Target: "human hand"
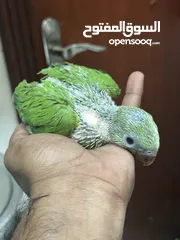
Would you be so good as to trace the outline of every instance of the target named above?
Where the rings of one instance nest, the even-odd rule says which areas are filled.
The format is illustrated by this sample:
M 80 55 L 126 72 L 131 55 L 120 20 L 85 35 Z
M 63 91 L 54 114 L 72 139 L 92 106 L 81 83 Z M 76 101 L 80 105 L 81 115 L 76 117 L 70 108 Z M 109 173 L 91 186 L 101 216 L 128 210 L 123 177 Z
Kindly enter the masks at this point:
M 91 192 L 98 191 L 108 194 L 117 200 L 117 203 L 124 206 L 123 215 L 132 193 L 134 185 L 135 172 L 134 171 L 134 160 L 132 155 L 122 148 L 112 145 L 107 145 L 94 150 L 87 150 L 85 149 L 73 140 L 62 136 L 53 134 L 39 134 L 29 135 L 24 127 L 20 125 L 15 130 L 10 140 L 9 146 L 5 155 L 5 165 L 25 192 L 29 194 L 32 199 L 42 195 L 58 193 L 67 192 L 71 195 L 75 196 L 77 192 L 77 188 L 85 189 Z M 143 89 L 143 83 L 144 77 L 142 73 L 138 72 L 135 72 L 129 76 L 125 96 L 122 103 L 124 105 L 140 106 Z

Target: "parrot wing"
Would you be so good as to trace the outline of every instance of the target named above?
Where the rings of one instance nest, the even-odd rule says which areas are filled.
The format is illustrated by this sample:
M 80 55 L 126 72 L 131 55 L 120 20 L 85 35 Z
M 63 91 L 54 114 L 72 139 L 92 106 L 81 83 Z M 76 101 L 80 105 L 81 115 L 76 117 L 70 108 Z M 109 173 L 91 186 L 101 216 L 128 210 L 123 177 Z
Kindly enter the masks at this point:
M 33 83 L 28 83 L 24 80 L 17 86 L 13 95 L 14 101 L 15 104 L 20 117 L 27 125 L 27 130 L 31 133 L 55 133 L 60 134 L 65 136 L 69 136 L 72 132 L 78 125 L 78 116 L 74 113 L 73 108 L 73 104 L 74 100 L 69 96 L 67 92 L 64 88 L 60 86 L 57 89 L 57 85 L 51 82 L 47 81 L 42 81 L 42 83 L 32 82 Z
M 120 90 L 118 86 L 114 80 L 113 80 L 109 74 L 105 73 L 102 71 L 88 68 L 83 66 L 79 66 L 71 63 L 64 63 L 62 64 L 57 64 L 50 66 L 52 67 L 46 68 L 41 70 L 40 73 L 41 74 L 45 75 L 44 80 L 48 77 L 52 77 L 61 80 L 59 81 L 64 81 L 68 83 L 69 84 L 78 84 L 82 86 L 86 86 L 86 84 L 92 84 L 97 85 L 100 90 L 104 90 L 108 95 L 114 98 L 118 98 L 120 94 Z

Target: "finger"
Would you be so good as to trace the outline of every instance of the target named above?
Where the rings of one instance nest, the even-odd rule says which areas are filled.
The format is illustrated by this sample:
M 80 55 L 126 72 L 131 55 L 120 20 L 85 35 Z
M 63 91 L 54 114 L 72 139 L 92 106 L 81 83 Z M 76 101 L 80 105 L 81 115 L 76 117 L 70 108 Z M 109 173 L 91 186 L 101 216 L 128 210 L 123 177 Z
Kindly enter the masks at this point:
M 141 72 L 138 71 L 134 72 L 129 76 L 126 88 L 126 92 L 122 102 L 122 105 L 131 106 L 135 106 L 139 107 L 141 105 L 141 101 L 143 92 L 144 82 L 144 74 Z
M 25 127 L 21 124 L 17 126 L 12 135 L 10 139 L 9 144 L 10 145 L 17 142 L 18 141 L 24 138 L 29 135 Z

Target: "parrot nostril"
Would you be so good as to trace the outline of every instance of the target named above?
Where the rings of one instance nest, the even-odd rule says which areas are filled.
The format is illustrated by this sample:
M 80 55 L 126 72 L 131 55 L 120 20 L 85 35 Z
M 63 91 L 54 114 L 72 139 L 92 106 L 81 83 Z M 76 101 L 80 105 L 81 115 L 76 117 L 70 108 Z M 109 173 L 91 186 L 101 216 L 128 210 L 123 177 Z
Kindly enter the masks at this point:
M 146 152 L 147 155 L 151 155 L 152 153 L 152 151 L 148 150 Z

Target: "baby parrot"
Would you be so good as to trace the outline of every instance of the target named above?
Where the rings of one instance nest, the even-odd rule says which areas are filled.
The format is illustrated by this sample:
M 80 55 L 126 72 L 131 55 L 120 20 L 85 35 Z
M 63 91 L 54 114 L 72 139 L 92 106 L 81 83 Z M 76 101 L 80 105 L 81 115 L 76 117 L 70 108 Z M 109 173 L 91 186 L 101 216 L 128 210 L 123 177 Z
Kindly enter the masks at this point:
M 93 149 L 109 143 L 118 145 L 126 149 L 139 158 L 143 162 L 144 166 L 150 165 L 154 160 L 158 151 L 160 142 L 158 129 L 151 115 L 138 107 L 126 106 L 117 106 L 111 98 L 117 98 L 120 94 L 120 90 L 118 86 L 108 73 L 69 63 L 57 64 L 43 70 L 39 73 L 44 75 L 40 82 L 36 82 L 28 83 L 24 80 L 17 86 L 13 95 L 15 105 L 20 117 L 25 124 L 27 129 L 30 134 L 43 133 L 54 133 L 63 135 L 74 139 L 85 148 L 89 149 Z

